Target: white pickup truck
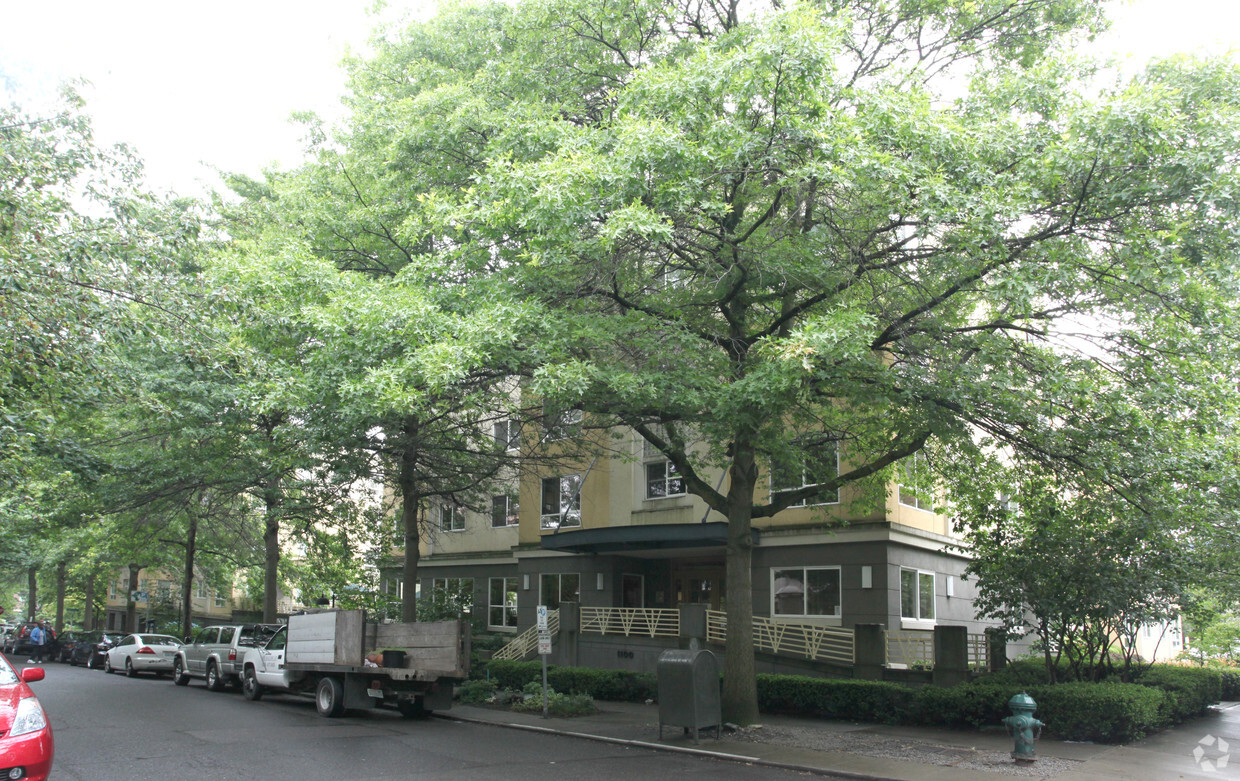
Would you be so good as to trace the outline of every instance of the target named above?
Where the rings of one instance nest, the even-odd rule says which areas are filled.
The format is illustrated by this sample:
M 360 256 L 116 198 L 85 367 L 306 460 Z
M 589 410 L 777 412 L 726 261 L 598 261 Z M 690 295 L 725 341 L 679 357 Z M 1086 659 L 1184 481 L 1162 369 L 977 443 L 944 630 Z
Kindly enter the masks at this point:
M 247 650 L 242 663 L 242 689 L 247 700 L 259 700 L 265 692 L 283 692 L 312 695 L 319 713 L 328 717 L 340 716 L 347 709 L 368 709 L 383 703 L 394 705 L 404 716 L 411 717 L 451 707 L 453 681 L 468 676 L 470 649 L 469 625 L 463 621 L 405 623 L 367 623 L 364 611 L 327 610 L 291 616 L 287 624 L 261 645 Z M 367 663 L 366 657 L 387 648 L 379 667 Z

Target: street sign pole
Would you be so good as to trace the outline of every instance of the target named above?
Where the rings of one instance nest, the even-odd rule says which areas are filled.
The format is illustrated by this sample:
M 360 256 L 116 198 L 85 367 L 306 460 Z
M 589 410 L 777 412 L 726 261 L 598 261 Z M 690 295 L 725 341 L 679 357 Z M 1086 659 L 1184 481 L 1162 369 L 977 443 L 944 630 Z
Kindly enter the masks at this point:
M 538 605 L 537 610 L 537 626 L 539 649 L 542 671 L 542 694 L 543 716 L 544 720 L 549 717 L 548 706 L 547 657 L 551 651 L 551 642 L 548 621 L 548 613 L 546 605 Z

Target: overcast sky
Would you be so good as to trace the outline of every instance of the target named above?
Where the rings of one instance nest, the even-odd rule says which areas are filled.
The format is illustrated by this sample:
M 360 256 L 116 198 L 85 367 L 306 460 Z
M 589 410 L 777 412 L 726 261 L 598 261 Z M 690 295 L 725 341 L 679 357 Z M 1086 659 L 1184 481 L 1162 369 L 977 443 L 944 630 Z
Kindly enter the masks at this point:
M 269 163 L 295 164 L 300 158 L 299 131 L 287 121 L 293 111 L 312 110 L 326 117 L 338 117 L 343 78 L 338 64 L 347 47 L 362 48 L 376 19 L 367 13 L 372 0 L 214 0 L 210 4 L 145 0 L 0 0 L 0 86 L 26 106 L 36 104 L 34 96 L 51 94 L 62 79 L 81 76 L 93 83 L 84 93 L 101 143 L 128 142 L 147 162 L 148 183 L 157 189 L 195 195 L 212 176 L 204 164 L 254 174 Z M 1240 4 L 1233 0 L 1120 0 L 1113 8 L 1114 27 L 1102 47 L 1104 51 L 1129 52 L 1138 60 L 1179 51 L 1240 49 Z M 391 0 L 385 18 L 410 13 L 425 17 L 433 10 L 434 0 Z

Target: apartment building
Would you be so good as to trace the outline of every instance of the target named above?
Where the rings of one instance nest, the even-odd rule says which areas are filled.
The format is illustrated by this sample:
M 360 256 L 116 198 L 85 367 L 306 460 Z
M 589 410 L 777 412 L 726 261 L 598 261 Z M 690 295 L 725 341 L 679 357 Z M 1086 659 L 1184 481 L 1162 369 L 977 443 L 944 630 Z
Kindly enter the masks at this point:
M 718 611 L 724 609 L 726 521 L 688 493 L 672 465 L 635 433 L 611 432 L 608 452 L 551 468 L 529 469 L 482 507 L 464 508 L 443 500 L 426 507 L 431 530 L 420 551 L 419 586 L 461 588 L 473 594 L 474 617 L 493 631 L 514 633 L 534 625 L 537 605 L 554 609 L 567 601 L 586 607 L 667 608 L 700 603 Z M 917 485 L 915 458 L 903 484 L 890 485 L 887 498 L 866 515 L 849 515 L 847 489 L 754 521 L 752 571 L 754 616 L 773 620 L 844 628 L 876 623 L 889 630 L 927 630 L 941 624 L 984 629 L 973 613 L 973 585 L 962 578 L 968 560 L 957 550 L 949 520 L 933 511 L 929 485 Z M 815 484 L 810 474 L 768 476 L 765 490 L 780 491 Z M 402 555 L 399 551 L 383 572 L 386 589 L 396 592 Z M 517 433 L 497 423 L 495 441 L 519 448 Z

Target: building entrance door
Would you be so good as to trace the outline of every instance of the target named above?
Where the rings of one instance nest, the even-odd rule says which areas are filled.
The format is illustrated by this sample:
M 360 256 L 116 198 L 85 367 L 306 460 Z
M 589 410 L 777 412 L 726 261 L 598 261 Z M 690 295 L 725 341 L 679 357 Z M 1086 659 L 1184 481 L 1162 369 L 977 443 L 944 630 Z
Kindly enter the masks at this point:
M 723 610 L 725 605 L 725 569 L 721 562 L 684 562 L 673 566 L 672 573 L 674 604 L 708 604 L 712 610 Z

